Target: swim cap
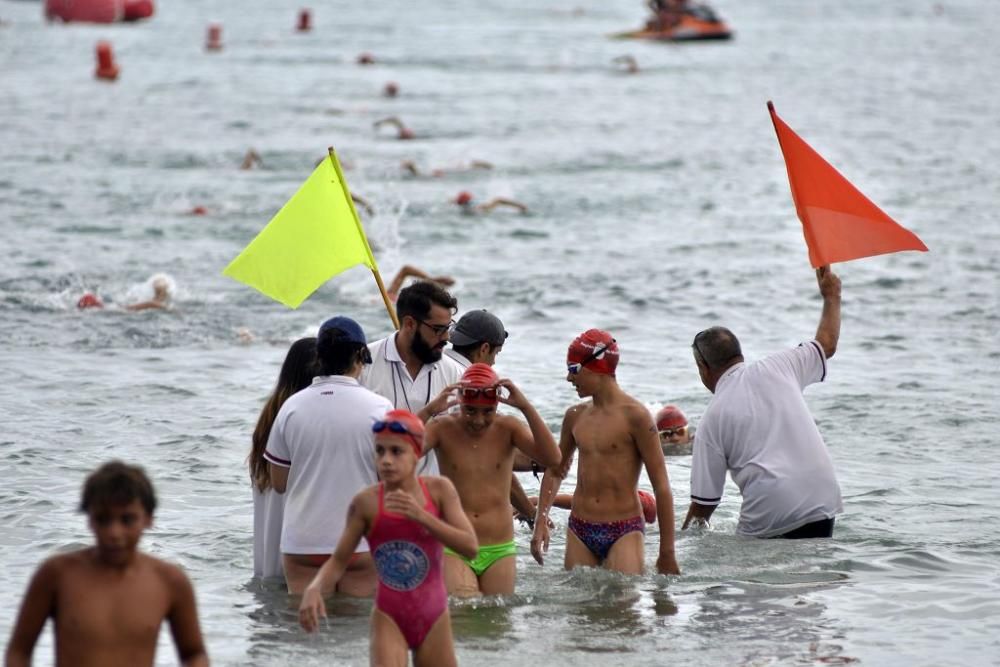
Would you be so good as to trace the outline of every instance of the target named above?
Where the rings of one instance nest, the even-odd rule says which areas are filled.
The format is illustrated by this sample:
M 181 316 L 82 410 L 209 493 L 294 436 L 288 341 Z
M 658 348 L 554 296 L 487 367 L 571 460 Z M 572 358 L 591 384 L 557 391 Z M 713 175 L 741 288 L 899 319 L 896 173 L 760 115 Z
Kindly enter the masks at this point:
M 581 363 L 582 367 L 594 372 L 614 376 L 619 359 L 619 353 L 617 343 L 610 333 L 597 329 L 591 329 L 579 335 L 570 345 L 567 354 L 567 364 Z
M 391 433 L 407 436 L 411 443 L 418 457 L 421 456 L 425 429 L 424 424 L 417 416 L 407 410 L 395 409 L 386 413 L 382 419 L 373 423 L 372 431 L 377 434 L 387 431 Z
M 77 303 L 77 309 L 98 308 L 102 308 L 104 304 L 101 301 L 96 295 L 90 292 L 85 292 L 79 299 Z
M 474 363 L 466 369 L 461 379 L 461 387 L 459 391 L 460 402 L 465 405 L 494 406 L 499 402 L 497 383 L 499 378 L 492 367 L 484 363 Z
M 473 198 L 472 194 L 467 191 L 463 191 L 458 194 L 454 200 L 454 203 L 461 205 L 465 205 L 470 204 Z
M 649 524 L 655 523 L 657 518 L 657 510 L 654 495 L 639 489 L 638 494 L 645 522 Z
M 655 419 L 657 430 L 661 431 L 668 428 L 674 428 L 686 426 L 688 422 L 682 411 L 677 407 L 673 405 L 667 405 L 658 412 Z

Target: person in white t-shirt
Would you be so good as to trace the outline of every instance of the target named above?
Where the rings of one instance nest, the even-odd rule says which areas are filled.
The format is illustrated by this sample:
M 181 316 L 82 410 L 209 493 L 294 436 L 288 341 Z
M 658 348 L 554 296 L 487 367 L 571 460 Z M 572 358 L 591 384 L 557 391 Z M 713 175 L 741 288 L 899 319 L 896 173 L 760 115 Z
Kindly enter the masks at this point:
M 700 422 L 694 445 L 691 474 L 691 504 L 682 528 L 686 529 L 691 522 L 705 524 L 721 500 L 727 470 L 742 494 L 738 534 L 764 538 L 796 538 L 832 537 L 835 515 L 842 511 L 842 500 L 832 461 L 801 391 L 808 385 L 825 380 L 827 359 L 834 355 L 839 338 L 841 315 L 841 282 L 827 265 L 816 270 L 823 306 L 815 340 L 745 365 L 739 341 L 729 329 L 714 326 L 694 336 L 693 353 L 704 386 L 714 394 Z
M 377 482 L 372 424 L 393 408 L 388 400 L 362 387 L 358 381 L 362 368 L 371 361 L 363 329 L 348 317 L 334 317 L 321 326 L 317 341 L 317 354 L 322 373 L 312 384 L 287 399 L 279 411 L 271 431 L 264 456 L 268 461 L 273 488 L 286 496 L 281 541 L 285 578 L 290 594 L 300 594 L 336 547 L 345 526 L 347 508 L 352 498 L 362 489 Z M 366 545 L 360 545 L 349 568 L 338 584 L 338 591 L 357 596 L 373 596 L 376 580 L 375 568 Z
M 368 345 L 373 363 L 365 366 L 359 378 L 362 385 L 389 400 L 395 409 L 404 409 L 419 416 L 425 422 L 458 402 L 454 394 L 463 373 L 463 367 L 449 357 L 443 356 L 443 351 L 448 341 L 458 301 L 440 285 L 427 281 L 418 281 L 400 290 L 396 304 L 396 309 L 401 329 L 386 338 L 374 342 Z M 419 475 L 439 475 L 436 457 L 431 451 L 417 469 Z

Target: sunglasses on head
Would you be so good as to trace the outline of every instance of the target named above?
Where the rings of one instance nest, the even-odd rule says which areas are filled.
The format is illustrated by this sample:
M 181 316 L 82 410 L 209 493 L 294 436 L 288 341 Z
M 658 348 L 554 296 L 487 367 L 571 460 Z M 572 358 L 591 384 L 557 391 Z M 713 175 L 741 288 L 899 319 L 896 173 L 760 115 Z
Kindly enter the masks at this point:
M 687 427 L 688 426 L 679 426 L 681 427 L 669 428 L 663 429 L 659 431 L 659 435 L 667 437 L 671 437 L 675 435 L 683 435 Z
M 381 433 L 387 429 L 393 433 L 410 435 L 413 436 L 412 432 L 409 432 L 406 426 L 400 422 L 396 421 L 386 421 L 378 420 L 373 423 L 372 430 L 375 433 Z
M 600 357 L 610 347 L 604 343 L 598 343 L 591 354 L 590 354 L 581 361 L 567 364 L 567 369 L 569 373 L 574 375 L 579 373 L 586 364 Z
M 481 396 L 487 400 L 497 400 L 499 397 L 499 389 L 496 385 L 489 387 L 461 387 L 459 391 L 462 399 L 473 400 Z

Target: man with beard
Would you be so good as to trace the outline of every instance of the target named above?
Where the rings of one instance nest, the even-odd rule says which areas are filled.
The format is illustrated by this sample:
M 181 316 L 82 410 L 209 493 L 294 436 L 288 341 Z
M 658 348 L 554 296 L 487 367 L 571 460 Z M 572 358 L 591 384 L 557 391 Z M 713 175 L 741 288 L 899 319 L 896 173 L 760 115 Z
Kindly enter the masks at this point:
M 401 290 L 395 303 L 401 329 L 394 334 L 369 344 L 373 362 L 365 367 L 360 378 L 362 385 L 391 401 L 396 409 L 404 409 L 416 414 L 425 422 L 436 414 L 446 411 L 454 401 L 454 391 L 463 373 L 463 367 L 443 353 L 453 323 L 452 319 L 457 307 L 457 300 L 439 284 L 421 280 Z M 417 473 L 427 475 L 439 475 L 436 457 L 429 452 Z

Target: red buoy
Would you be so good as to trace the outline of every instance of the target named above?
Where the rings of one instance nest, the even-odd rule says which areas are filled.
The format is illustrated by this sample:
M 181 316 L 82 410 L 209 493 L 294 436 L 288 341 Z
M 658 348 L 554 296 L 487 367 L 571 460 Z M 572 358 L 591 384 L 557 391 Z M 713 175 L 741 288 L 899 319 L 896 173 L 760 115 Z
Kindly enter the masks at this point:
M 390 81 L 385 84 L 383 91 L 384 96 L 391 98 L 397 97 L 399 90 L 399 86 L 394 82 Z
M 209 51 L 217 51 L 222 49 L 221 35 L 222 27 L 220 24 L 209 24 L 208 29 L 207 38 L 205 48 Z
M 375 63 L 375 59 L 372 54 L 367 52 L 360 53 L 357 58 L 357 63 L 361 65 L 371 65 Z
M 99 41 L 96 46 L 97 66 L 95 74 L 96 78 L 111 81 L 117 80 L 119 72 L 119 66 L 114 62 L 114 58 L 111 44 L 106 41 Z
M 299 11 L 297 31 L 302 32 L 307 32 L 311 30 L 311 13 L 309 9 L 303 9 Z

